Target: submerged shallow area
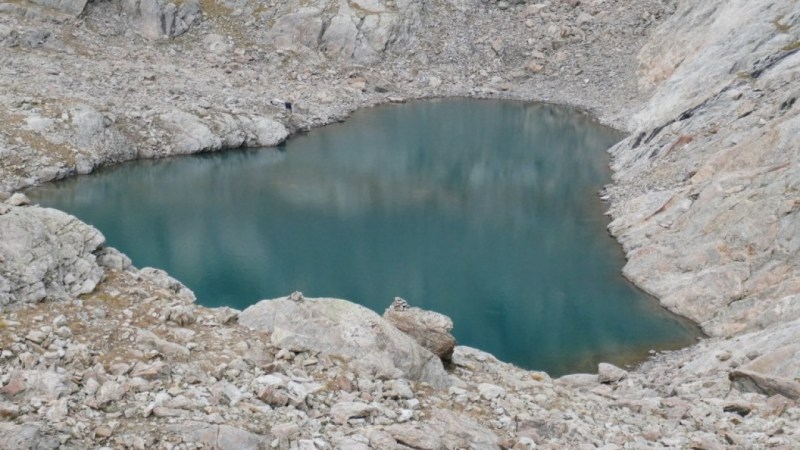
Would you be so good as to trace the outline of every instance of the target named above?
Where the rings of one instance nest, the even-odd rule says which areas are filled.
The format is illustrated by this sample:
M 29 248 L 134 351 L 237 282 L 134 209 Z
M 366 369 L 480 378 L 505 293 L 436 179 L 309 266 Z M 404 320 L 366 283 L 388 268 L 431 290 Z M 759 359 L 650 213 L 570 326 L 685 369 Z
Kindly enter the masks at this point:
M 111 245 L 130 255 L 135 265 L 161 267 L 192 288 L 203 305 L 242 307 L 300 289 L 307 296 L 345 297 L 382 313 L 396 295 L 407 299 L 410 304 L 444 313 L 453 319 L 458 343 L 483 349 L 506 361 L 555 374 L 592 369 L 602 360 L 620 364 L 640 359 L 651 348 L 676 348 L 693 342 L 697 329 L 666 311 L 619 275 L 625 256 L 606 230 L 608 220 L 596 192 L 610 180 L 606 150 L 622 136 L 573 110 L 546 105 L 506 101 L 452 99 L 385 106 L 356 112 L 350 120 L 294 137 L 278 149 L 243 150 L 128 164 L 28 191 L 35 201 L 67 211 L 102 230 Z

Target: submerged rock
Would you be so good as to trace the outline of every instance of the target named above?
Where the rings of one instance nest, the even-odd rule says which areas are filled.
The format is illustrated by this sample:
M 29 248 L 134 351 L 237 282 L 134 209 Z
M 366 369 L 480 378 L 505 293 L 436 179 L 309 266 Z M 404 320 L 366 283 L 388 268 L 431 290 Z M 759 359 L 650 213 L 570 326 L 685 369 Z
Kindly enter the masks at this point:
M 307 298 L 300 302 L 285 297 L 272 300 L 264 300 L 244 310 L 239 316 L 239 323 L 253 329 L 272 332 L 271 341 L 274 346 L 295 351 L 313 350 L 330 355 L 341 355 L 352 359 L 351 365 L 361 373 L 372 374 L 381 378 L 394 378 L 401 375 L 413 380 L 426 382 L 437 388 L 448 386 L 448 379 L 441 362 L 436 356 L 372 311 L 364 307 L 344 300 L 324 298 L 315 299 Z

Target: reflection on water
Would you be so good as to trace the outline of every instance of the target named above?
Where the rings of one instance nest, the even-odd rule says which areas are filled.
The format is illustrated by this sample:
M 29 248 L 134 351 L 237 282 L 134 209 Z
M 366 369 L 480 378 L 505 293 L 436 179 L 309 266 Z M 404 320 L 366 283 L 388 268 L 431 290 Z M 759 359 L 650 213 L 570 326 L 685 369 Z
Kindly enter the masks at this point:
M 104 231 L 110 244 L 130 255 L 136 265 L 162 267 L 194 289 L 201 303 L 242 308 L 263 298 L 270 298 L 301 290 L 308 296 L 330 296 L 354 300 L 382 313 L 396 295 L 453 317 L 459 342 L 489 351 L 506 361 L 555 373 L 590 368 L 599 360 L 622 361 L 646 348 L 679 346 L 691 342 L 693 330 L 665 312 L 618 276 L 625 259 L 617 245 L 606 233 L 607 220 L 596 193 L 609 179 L 605 150 L 620 137 L 569 109 L 512 102 L 464 100 L 446 100 L 377 108 L 356 113 L 350 121 L 291 138 L 283 148 L 231 152 L 135 163 L 31 191 L 36 200 L 71 212 Z

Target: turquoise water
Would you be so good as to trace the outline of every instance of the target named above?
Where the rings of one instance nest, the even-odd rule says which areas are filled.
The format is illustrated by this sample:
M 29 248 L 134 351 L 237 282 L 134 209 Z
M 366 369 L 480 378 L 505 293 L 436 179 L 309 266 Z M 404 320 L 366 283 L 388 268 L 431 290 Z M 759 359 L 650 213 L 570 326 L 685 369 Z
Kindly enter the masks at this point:
M 243 308 L 261 299 L 282 296 L 299 289 L 307 296 L 342 297 L 381 312 L 399 295 L 412 304 L 452 316 L 458 342 L 488 351 L 505 361 L 555 374 L 593 369 L 598 361 L 631 362 L 653 348 L 674 348 L 692 343 L 696 330 L 663 309 L 619 275 L 625 259 L 618 245 L 606 232 L 605 206 L 595 194 L 610 178 L 606 150 L 622 136 L 569 109 L 516 102 L 454 99 L 387 106 L 357 112 L 349 121 L 295 136 L 279 149 L 244 150 L 127 164 L 28 191 L 35 202 L 65 210 L 102 230 L 111 245 L 130 255 L 135 265 L 161 267 L 192 288 L 203 305 Z

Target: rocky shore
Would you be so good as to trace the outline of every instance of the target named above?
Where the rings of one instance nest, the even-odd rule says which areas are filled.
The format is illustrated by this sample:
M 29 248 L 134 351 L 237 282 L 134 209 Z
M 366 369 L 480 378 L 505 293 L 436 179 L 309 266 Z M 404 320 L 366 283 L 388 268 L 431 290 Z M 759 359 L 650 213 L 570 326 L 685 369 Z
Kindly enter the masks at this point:
M 171 3 L 161 0 L 0 0 L 0 433 L 0 448 L 440 449 L 625 448 L 797 448 L 800 443 L 800 127 L 800 5 L 790 0 L 575 1 L 393 0 L 308 1 L 190 0 Z M 305 298 L 298 293 L 240 311 L 196 306 L 192 292 L 160 270 L 132 267 L 127 257 L 104 245 L 103 234 L 67 214 L 30 205 L 18 189 L 129 160 L 277 144 L 294 133 L 343 119 L 356 108 L 441 95 L 539 100 L 574 105 L 631 134 L 611 150 L 615 180 L 603 193 L 613 220 L 610 227 L 629 257 L 623 273 L 670 309 L 700 324 L 710 337 L 687 349 L 657 354 L 630 372 L 602 363 L 597 372 L 556 378 L 507 365 L 478 350 L 450 345 L 449 319 L 396 302 L 383 317 L 343 300 Z

